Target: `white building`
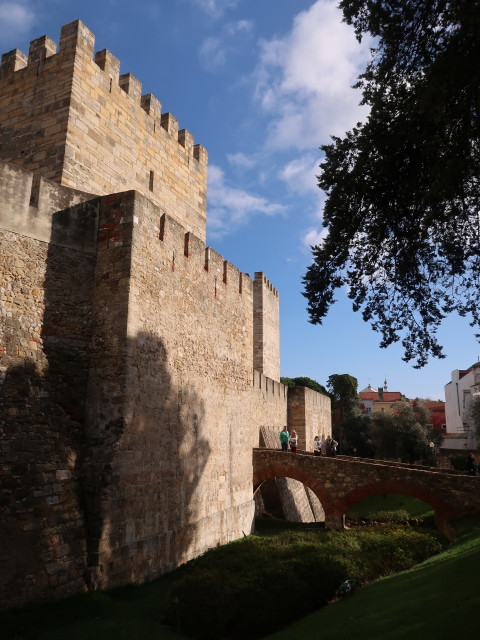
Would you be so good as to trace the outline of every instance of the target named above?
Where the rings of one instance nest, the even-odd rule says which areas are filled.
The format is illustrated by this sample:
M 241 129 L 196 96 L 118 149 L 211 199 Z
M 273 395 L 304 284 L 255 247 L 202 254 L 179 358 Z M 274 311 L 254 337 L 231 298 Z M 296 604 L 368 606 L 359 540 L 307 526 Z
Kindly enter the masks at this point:
M 476 362 L 468 370 L 453 370 L 451 381 L 445 385 L 446 435 L 444 439 L 444 446 L 451 449 L 477 449 L 477 439 L 471 413 L 472 402 L 476 397 L 480 397 L 480 362 Z

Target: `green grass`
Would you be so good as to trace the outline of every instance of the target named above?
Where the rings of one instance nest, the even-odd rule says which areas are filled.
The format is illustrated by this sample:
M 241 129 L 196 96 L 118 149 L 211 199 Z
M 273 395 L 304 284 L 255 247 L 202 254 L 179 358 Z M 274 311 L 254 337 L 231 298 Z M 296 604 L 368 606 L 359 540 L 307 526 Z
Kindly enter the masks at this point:
M 334 603 L 304 618 L 283 631 L 267 637 L 271 640 L 342 640 L 351 636 L 358 640 L 402 639 L 443 640 L 471 635 L 480 605 L 480 590 L 478 584 L 480 573 L 480 515 L 459 520 L 455 525 L 459 540 L 444 552 L 407 571 L 373 582 L 357 591 L 354 596 Z M 179 574 L 175 572 L 149 584 L 81 595 L 60 602 L 26 607 L 16 610 L 0 613 L 0 637 L 5 640 L 186 640 L 186 636 L 163 624 L 170 586 Z M 277 521 L 265 525 L 267 530 L 262 534 L 273 535 L 273 529 L 281 527 Z M 294 524 L 286 535 L 293 535 L 298 526 Z M 283 606 L 280 602 L 278 609 L 280 616 Z
M 186 640 L 184 635 L 163 624 L 163 620 L 170 586 L 174 573 L 148 584 L 139 586 L 131 586 L 106 592 L 99 591 L 80 595 L 58 602 L 24 607 L 20 609 L 0 613 L 0 637 L 5 640 Z
M 386 494 L 382 495 L 378 495 L 367 498 L 353 506 L 346 514 L 347 519 L 350 514 L 358 518 L 363 517 L 372 517 L 376 512 L 395 511 L 407 511 L 411 518 L 422 518 L 434 514 L 431 506 L 420 500 L 406 495 L 398 494 Z
M 476 635 L 478 613 L 480 605 L 480 591 L 478 584 L 480 573 L 480 517 L 476 515 L 456 522 L 457 533 L 464 534 L 448 550 L 407 571 L 378 580 L 357 591 L 354 596 L 336 602 L 306 617 L 282 631 L 269 636 L 267 640 L 343 640 L 350 637 L 360 640 L 410 640 L 420 638 L 424 640 L 448 640 Z

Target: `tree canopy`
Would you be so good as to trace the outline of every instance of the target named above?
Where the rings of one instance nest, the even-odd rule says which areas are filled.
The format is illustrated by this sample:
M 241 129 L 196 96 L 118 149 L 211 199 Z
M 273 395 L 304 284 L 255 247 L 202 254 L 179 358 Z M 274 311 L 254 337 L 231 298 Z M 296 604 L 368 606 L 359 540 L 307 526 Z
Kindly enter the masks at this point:
M 432 426 L 428 424 L 430 420 L 430 411 L 420 403 L 414 405 L 404 402 L 398 402 L 393 405 L 393 410 L 391 414 L 380 412 L 374 412 L 371 417 L 370 436 L 376 458 L 391 459 L 397 459 L 403 462 L 415 463 L 421 461 L 426 464 L 431 464 L 435 462 L 435 449 L 441 443 L 442 434 L 434 430 Z
M 307 387 L 325 395 L 330 396 L 330 394 L 323 385 L 312 379 L 308 377 L 304 376 L 302 377 L 291 378 L 287 377 L 281 377 L 280 382 L 286 386 L 290 387 L 301 386 Z
M 303 279 L 311 323 L 321 323 L 335 299 L 336 289 L 346 287 L 354 307 L 381 337 L 381 348 L 402 340 L 405 361 L 413 361 L 416 368 L 424 366 L 430 357 L 445 357 L 435 334 L 446 315 L 454 311 L 468 318 L 472 327 L 480 328 L 480 0 L 341 0 L 345 22 L 352 25 L 359 40 L 369 32 L 377 41 L 371 59 L 357 85 L 363 91 L 363 103 L 370 106 L 369 116 L 341 138 L 333 137 L 333 143 L 321 147 L 325 154 L 318 185 L 327 193 L 323 223 L 329 232 L 322 244 L 312 247 L 314 260 Z
M 357 393 L 358 385 L 358 379 L 348 374 L 331 374 L 327 381 L 327 387 L 333 399 L 333 405 L 335 409 L 340 409 L 343 417 L 355 413 L 359 413 L 359 406 L 358 408 L 359 398 Z

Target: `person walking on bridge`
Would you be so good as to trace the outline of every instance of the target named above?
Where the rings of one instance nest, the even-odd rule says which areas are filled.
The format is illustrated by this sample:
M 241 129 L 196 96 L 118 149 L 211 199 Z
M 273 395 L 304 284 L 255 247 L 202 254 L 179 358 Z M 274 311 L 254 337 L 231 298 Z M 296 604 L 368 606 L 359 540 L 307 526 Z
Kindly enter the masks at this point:
M 332 439 L 331 435 L 328 435 L 326 440 L 322 443 L 322 453 L 329 457 L 333 457 L 336 456 L 337 450 L 338 442 L 333 439 Z
M 321 454 L 321 449 L 322 443 L 319 436 L 318 435 L 314 437 L 313 448 L 314 456 L 320 456 Z
M 290 448 L 292 452 L 293 453 L 297 453 L 298 440 L 298 436 L 296 431 L 292 429 L 292 433 L 290 437 Z
M 282 451 L 288 451 L 288 446 L 290 439 L 290 435 L 288 431 L 287 426 L 284 426 L 282 431 L 280 433 L 280 440 Z
M 469 453 L 466 460 L 467 466 L 468 474 L 472 476 L 476 476 L 478 472 L 478 465 L 477 465 L 475 456 L 473 453 Z

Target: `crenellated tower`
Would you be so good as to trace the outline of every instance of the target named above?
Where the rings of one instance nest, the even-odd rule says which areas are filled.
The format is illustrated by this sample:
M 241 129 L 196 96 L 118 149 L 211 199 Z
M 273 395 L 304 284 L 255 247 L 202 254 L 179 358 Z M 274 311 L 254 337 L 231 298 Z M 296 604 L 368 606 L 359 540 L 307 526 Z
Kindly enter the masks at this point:
M 3 55 L 0 70 L 0 159 L 33 172 L 34 178 L 44 177 L 65 186 L 86 192 L 101 195 L 133 189 L 146 196 L 198 237 L 205 240 L 206 225 L 207 153 L 201 145 L 195 144 L 193 136 L 185 129 L 179 130 L 177 120 L 169 113 L 161 113 L 161 103 L 151 94 L 142 95 L 142 83 L 130 73 L 120 74 L 120 61 L 106 49 L 94 54 L 95 36 L 80 20 L 62 27 L 58 47 L 47 35 L 32 41 L 28 56 L 17 49 Z
M 253 309 L 254 335 L 253 339 L 254 343 L 253 360 L 254 368 L 273 380 L 280 380 L 280 345 L 279 322 L 279 293 L 262 272 L 256 272 L 254 280 Z
M 304 389 L 295 396 L 293 411 L 288 408 L 291 396 L 279 381 L 279 294 L 261 271 L 253 279 L 205 244 L 206 226 L 207 153 L 169 113 L 162 114 L 160 102 L 151 94 L 142 95 L 141 83 L 130 73 L 120 75 L 120 62 L 106 49 L 94 55 L 94 36 L 79 20 L 62 28 L 58 47 L 46 36 L 32 41 L 28 57 L 17 49 L 3 55 L 0 73 L 0 502 L 2 506 L 0 560 L 4 590 L 0 589 L 0 606 L 13 606 L 45 598 L 56 598 L 96 587 L 106 588 L 152 579 L 213 547 L 251 532 L 255 510 L 252 482 L 252 448 L 258 446 L 260 427 L 267 425 L 277 433 L 288 418 L 307 444 L 329 419 L 329 409 L 314 391 Z

